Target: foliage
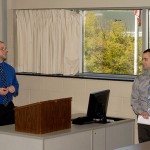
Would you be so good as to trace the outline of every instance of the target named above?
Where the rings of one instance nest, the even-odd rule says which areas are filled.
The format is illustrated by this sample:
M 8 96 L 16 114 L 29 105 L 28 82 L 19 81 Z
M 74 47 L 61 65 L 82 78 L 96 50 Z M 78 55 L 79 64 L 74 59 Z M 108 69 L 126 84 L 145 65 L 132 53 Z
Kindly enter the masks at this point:
M 105 27 L 101 26 L 100 20 L 99 19 L 95 14 L 94 12 L 90 11 L 86 14 L 85 34 L 84 43 L 84 54 L 85 60 L 84 58 L 85 64 L 84 64 L 86 72 L 104 73 L 113 74 L 133 74 L 134 70 L 134 38 L 132 34 L 131 33 L 127 33 L 127 30 L 125 24 L 121 21 L 112 21 L 106 22 Z M 141 38 L 139 38 L 139 49 L 141 49 Z M 139 64 L 141 63 L 141 54 L 139 54 L 140 63 Z M 141 72 L 142 68 L 140 66 L 139 68 L 139 72 Z

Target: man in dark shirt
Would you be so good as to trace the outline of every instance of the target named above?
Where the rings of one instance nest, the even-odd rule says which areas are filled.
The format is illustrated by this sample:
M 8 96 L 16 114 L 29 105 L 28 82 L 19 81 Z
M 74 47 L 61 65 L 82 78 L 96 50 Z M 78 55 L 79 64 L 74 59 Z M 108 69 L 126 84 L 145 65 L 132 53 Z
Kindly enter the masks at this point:
M 12 101 L 13 100 L 13 96 L 17 96 L 18 94 L 19 85 L 16 77 L 16 73 L 13 67 L 5 62 L 5 59 L 6 61 L 8 51 L 7 51 L 5 43 L 2 41 L 0 41 L 0 67 L 2 67 L 2 71 L 0 71 L 0 125 L 2 125 L 13 124 L 15 119 L 14 118 L 14 105 Z M 5 87 L 4 85 L 4 81 L 5 80 Z M 4 79 L 2 78 L 6 78 Z

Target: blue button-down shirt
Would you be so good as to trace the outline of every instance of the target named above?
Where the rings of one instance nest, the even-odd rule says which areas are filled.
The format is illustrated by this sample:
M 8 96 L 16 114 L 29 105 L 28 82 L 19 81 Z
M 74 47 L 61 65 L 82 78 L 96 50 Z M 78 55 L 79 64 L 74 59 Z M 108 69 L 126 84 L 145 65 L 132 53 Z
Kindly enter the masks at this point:
M 7 87 L 11 86 L 12 84 L 15 88 L 15 92 L 13 93 L 8 92 L 7 96 L 8 100 L 8 101 L 12 101 L 13 97 L 13 96 L 17 96 L 18 95 L 19 85 L 16 77 L 16 73 L 14 68 L 10 65 L 5 62 L 2 62 L 3 70 L 4 68 L 4 73 L 6 77 Z M 3 97 L 4 96 L 0 95 L 0 104 L 3 104 Z M 2 88 L 2 80 L 0 75 L 0 88 Z

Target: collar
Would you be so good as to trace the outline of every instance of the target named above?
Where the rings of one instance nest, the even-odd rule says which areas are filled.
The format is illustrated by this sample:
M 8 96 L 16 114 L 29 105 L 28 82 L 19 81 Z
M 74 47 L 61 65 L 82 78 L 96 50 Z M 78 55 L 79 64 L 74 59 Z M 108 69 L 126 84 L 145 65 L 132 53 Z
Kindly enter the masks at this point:
M 145 70 L 143 74 L 147 76 L 150 76 L 150 70 L 146 71 Z

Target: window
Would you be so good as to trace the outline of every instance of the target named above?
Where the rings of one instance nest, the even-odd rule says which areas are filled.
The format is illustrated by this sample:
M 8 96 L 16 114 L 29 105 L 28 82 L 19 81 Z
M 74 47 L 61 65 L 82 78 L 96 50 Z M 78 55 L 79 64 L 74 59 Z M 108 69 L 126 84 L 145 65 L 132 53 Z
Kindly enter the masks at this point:
M 53 74 L 74 75 L 79 73 L 77 72 L 86 73 L 92 73 L 106 75 L 106 79 L 110 75 L 137 75 L 142 73 L 142 66 L 141 62 L 142 58 L 143 43 L 148 46 L 147 41 L 142 43 L 143 37 L 149 39 L 145 36 L 147 32 L 148 24 L 143 18 L 147 18 L 143 16 L 148 14 L 147 9 L 139 10 L 134 9 L 130 10 L 129 9 L 117 10 L 80 10 L 76 11 L 55 9 L 53 10 L 16 10 L 17 22 L 16 28 L 17 33 L 17 37 L 16 41 L 17 46 L 17 50 L 16 69 L 19 72 L 27 72 L 36 73 Z M 51 16 L 47 17 L 47 15 L 54 11 L 62 11 L 67 12 L 73 14 L 69 21 L 68 19 L 68 15 L 62 15 L 62 19 L 59 19 L 57 16 L 53 19 Z M 30 12 L 35 12 L 39 15 L 40 14 L 46 19 L 44 22 L 42 17 L 36 18 L 34 15 L 32 20 Z M 52 33 L 56 31 L 60 31 L 60 36 L 53 35 Z M 79 57 L 82 57 L 82 66 L 79 65 Z M 59 52 L 66 55 L 61 55 L 61 60 L 58 54 L 53 52 Z M 67 36 L 61 34 L 67 31 L 66 30 L 70 33 Z M 51 20 L 57 19 L 56 24 L 56 26 Z M 65 22 L 63 25 L 60 24 L 60 20 Z M 27 18 L 23 19 L 19 16 L 22 15 Z M 145 30 L 143 30 L 143 24 L 146 26 Z M 64 69 L 64 65 L 66 65 L 67 71 Z M 56 29 L 57 25 L 62 25 L 57 28 Z M 41 42 L 36 42 L 35 40 L 39 40 Z M 70 20 L 74 20 L 73 24 Z M 58 39 L 60 39 L 59 45 L 58 43 Z M 81 49 L 81 40 L 82 42 L 82 49 Z M 28 28 L 32 25 L 33 28 Z M 73 35 L 75 40 L 72 40 Z M 79 70 L 79 66 L 81 67 L 80 72 Z M 29 17 L 26 15 L 30 13 Z M 26 20 L 26 23 L 22 22 Z M 70 26 L 67 26 L 69 22 Z M 80 53 L 83 56 L 79 56 Z M 47 13 L 43 15 L 42 13 Z M 67 17 L 64 19 L 63 17 Z M 41 28 L 41 24 L 43 25 Z M 20 33 L 19 28 L 21 31 Z
M 142 41 L 141 18 L 141 10 L 85 10 L 83 17 L 83 44 L 84 42 L 83 49 L 83 60 L 82 73 L 94 73 L 124 75 L 136 75 L 141 73 L 142 71 L 141 59 L 142 55 Z

